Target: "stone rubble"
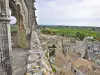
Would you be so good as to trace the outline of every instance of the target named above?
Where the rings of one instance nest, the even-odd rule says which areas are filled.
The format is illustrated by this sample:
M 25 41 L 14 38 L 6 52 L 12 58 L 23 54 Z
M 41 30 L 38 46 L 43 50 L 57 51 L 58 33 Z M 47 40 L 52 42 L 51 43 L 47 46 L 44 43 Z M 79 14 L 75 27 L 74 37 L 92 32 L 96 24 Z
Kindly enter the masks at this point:
M 26 68 L 26 75 L 54 75 L 54 74 L 50 66 L 50 64 L 47 59 L 42 49 L 41 44 L 37 35 L 35 31 L 32 32 L 32 36 L 31 39 L 32 37 L 31 44 L 31 50 L 28 51 L 27 56 L 27 64 L 25 68 Z M 34 40 L 35 39 L 37 40 Z

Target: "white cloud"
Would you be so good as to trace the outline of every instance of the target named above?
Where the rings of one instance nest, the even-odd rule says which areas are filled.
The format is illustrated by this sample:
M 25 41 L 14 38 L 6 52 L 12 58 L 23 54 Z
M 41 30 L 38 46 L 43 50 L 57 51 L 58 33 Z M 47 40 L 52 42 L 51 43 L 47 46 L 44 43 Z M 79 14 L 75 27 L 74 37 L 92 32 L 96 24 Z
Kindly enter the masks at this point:
M 36 6 L 37 8 L 37 12 L 38 20 L 39 24 L 63 24 L 68 25 L 66 24 L 77 25 L 93 25 L 91 26 L 95 25 L 99 26 L 100 24 L 100 0 L 39 0 L 39 1 L 37 0 Z
M 11 19 L 10 24 L 15 24 L 17 21 L 15 17 L 13 16 L 11 16 L 10 19 Z

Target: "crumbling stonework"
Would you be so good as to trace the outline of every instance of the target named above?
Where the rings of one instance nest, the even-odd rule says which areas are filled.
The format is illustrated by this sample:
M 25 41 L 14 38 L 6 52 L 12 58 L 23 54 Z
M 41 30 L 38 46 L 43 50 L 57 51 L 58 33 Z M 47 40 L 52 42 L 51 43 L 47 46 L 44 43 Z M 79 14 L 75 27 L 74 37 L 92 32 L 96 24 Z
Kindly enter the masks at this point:
M 34 31 L 32 31 L 31 40 L 30 49 L 32 50 L 29 50 L 28 54 L 27 67 L 26 65 L 27 73 L 28 74 L 30 74 L 37 75 L 35 74 L 40 75 L 46 75 L 44 74 L 50 75 L 54 75 L 54 74 L 51 67 L 49 62 L 42 48 L 42 46 L 40 42 L 39 37 L 38 37 L 36 32 Z
M 17 34 L 18 32 L 17 37 L 17 43 L 18 47 L 25 48 L 29 47 L 30 45 L 29 44 L 32 31 L 32 26 L 34 26 L 34 28 L 36 28 L 36 24 L 37 24 L 36 20 L 35 11 L 36 10 L 34 6 L 34 2 L 36 1 L 33 0 L 8 0 L 10 1 L 9 5 L 10 5 L 11 12 L 12 10 L 12 15 L 16 17 L 17 21 L 18 30 Z M 35 30 L 37 29 L 33 29 Z
M 10 18 L 8 10 L 9 12 L 9 1 L 7 0 L 0 0 L 0 59 L 1 57 L 0 64 L 0 69 L 2 67 L 3 74 L 1 71 L 0 73 L 2 73 L 2 75 L 12 75 L 12 70 L 10 58 L 11 45 L 11 41 L 10 38 L 11 40 L 10 33 L 10 29 L 9 31 L 10 22 L 9 24 Z
M 0 73 L 4 72 L 2 73 L 4 74 L 0 74 L 1 75 L 12 75 L 12 70 L 10 58 L 11 41 L 10 28 L 9 29 L 10 24 L 10 20 L 9 7 L 13 12 L 13 16 L 17 17 L 18 31 L 18 35 L 19 33 L 18 39 L 20 36 L 20 31 L 21 31 L 25 32 L 26 36 L 24 35 L 24 38 L 25 40 L 27 35 L 31 34 L 31 37 L 30 40 L 31 38 L 30 49 L 34 52 L 29 55 L 28 56 L 28 61 L 27 59 L 28 63 L 27 61 L 26 71 L 30 74 L 31 74 L 33 73 L 29 71 L 35 71 L 35 75 L 40 75 L 40 74 L 43 75 L 44 73 L 45 71 L 45 74 L 50 75 L 54 75 L 52 69 L 44 52 L 42 49 L 41 44 L 36 32 L 35 33 L 36 28 L 35 25 L 36 21 L 34 5 L 33 6 L 34 0 L 26 0 L 26 3 L 25 0 L 4 0 L 0 0 L 0 58 L 3 58 L 1 59 L 0 60 Z M 22 41 L 22 37 L 19 41 L 22 46 L 21 39 Z M 40 73 L 41 70 L 43 73 L 43 74 Z M 32 67 L 35 66 L 36 66 L 36 68 Z M 29 66 L 31 65 L 31 67 L 27 67 Z M 28 28 L 29 32 L 27 31 Z M 32 59 L 32 60 L 30 59 L 31 57 Z M 8 5 L 11 4 L 10 6 Z M 10 1 L 10 3 L 8 2 Z M 28 34 L 26 33 L 28 32 Z M 36 62 L 35 60 L 36 58 Z M 17 12 L 14 12 L 15 11 Z
M 41 44 L 37 34 L 35 31 L 33 31 L 31 36 L 30 49 L 32 50 L 36 50 L 41 48 Z

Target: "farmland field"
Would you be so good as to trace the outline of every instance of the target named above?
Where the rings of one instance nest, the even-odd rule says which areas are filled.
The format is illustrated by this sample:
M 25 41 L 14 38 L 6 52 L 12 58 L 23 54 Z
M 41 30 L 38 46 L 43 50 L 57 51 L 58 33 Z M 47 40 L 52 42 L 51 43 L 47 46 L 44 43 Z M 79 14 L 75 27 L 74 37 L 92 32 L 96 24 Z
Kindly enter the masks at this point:
M 98 34 L 99 36 L 100 32 L 96 32 L 91 30 L 89 30 L 85 28 L 75 28 L 61 27 L 48 27 L 50 31 L 55 32 L 55 34 L 59 35 L 64 34 L 70 36 L 76 36 L 76 33 L 79 32 L 85 34 L 85 36 L 92 36 L 97 37 Z

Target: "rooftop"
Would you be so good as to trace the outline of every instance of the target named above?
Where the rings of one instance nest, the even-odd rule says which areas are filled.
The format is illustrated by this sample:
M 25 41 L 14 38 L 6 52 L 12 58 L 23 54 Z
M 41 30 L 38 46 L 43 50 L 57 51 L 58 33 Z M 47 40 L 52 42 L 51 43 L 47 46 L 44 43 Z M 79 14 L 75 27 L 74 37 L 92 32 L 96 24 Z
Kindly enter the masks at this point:
M 88 61 L 84 59 L 80 58 L 78 58 L 78 59 L 72 62 L 72 63 L 76 68 L 80 68 L 81 66 L 85 68 L 87 68 L 91 70 L 92 70 L 92 64 Z

